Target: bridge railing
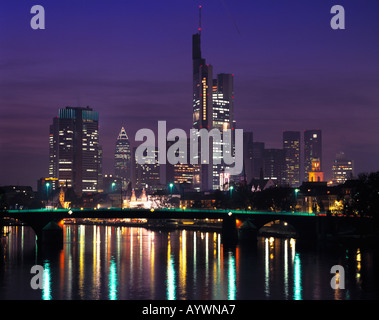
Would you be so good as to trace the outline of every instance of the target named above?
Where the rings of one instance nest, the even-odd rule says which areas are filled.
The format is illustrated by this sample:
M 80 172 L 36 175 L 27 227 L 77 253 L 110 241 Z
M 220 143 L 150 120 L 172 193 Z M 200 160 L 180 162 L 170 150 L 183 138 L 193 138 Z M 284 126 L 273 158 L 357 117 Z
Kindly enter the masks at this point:
M 242 210 L 220 209 L 201 209 L 167 208 L 150 209 L 142 208 L 124 208 L 111 207 L 107 208 L 91 208 L 69 209 L 41 209 L 19 210 L 9 210 L 3 213 L 3 215 L 9 214 L 30 213 L 67 213 L 86 212 L 90 213 L 97 212 L 125 212 L 142 212 L 146 213 L 151 212 L 151 214 L 162 212 L 175 212 L 186 213 L 184 212 L 193 213 L 206 213 L 210 214 L 215 213 L 222 214 L 253 215 L 271 215 L 294 216 L 315 216 L 319 215 L 314 213 L 298 212 L 282 212 L 260 211 Z

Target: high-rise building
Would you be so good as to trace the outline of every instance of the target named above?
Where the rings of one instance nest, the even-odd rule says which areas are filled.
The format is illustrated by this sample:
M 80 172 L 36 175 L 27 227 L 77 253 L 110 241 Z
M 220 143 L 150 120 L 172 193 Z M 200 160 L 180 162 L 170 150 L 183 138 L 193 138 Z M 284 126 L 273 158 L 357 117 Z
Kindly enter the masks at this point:
M 228 74 L 222 73 L 217 75 L 217 79 L 213 80 L 212 94 L 213 114 L 213 127 L 219 129 L 220 131 L 233 128 L 233 100 L 234 96 L 233 81 L 233 74 Z
M 218 74 L 216 79 L 213 80 L 213 91 L 212 95 L 213 113 L 213 128 L 220 130 L 223 141 L 219 147 L 215 141 L 213 147 L 213 159 L 216 159 L 217 155 L 215 151 L 218 149 L 224 152 L 221 154 L 233 152 L 233 146 L 227 145 L 227 143 L 223 137 L 223 130 L 230 130 L 234 129 L 233 114 L 233 74 Z M 220 175 L 226 170 L 226 166 L 220 154 L 220 164 L 213 164 L 212 190 L 220 189 Z
M 292 187 L 298 187 L 300 184 L 300 132 L 294 131 L 283 131 L 283 147 L 285 159 L 285 171 L 284 175 L 285 183 Z
M 186 149 L 186 155 L 181 153 L 180 149 L 177 155 L 179 157 L 183 157 L 187 156 L 187 163 L 183 163 L 171 164 L 170 163 L 166 164 L 166 184 L 174 183 L 177 188 L 181 190 L 193 190 L 200 191 L 200 187 L 199 166 L 190 163 L 190 145 L 191 139 L 187 139 Z M 166 145 L 168 150 L 175 142 L 169 140 Z
M 194 34 L 192 38 L 192 49 L 193 71 L 193 128 L 199 130 L 203 128 L 211 131 L 213 124 L 213 109 L 212 100 L 213 78 L 213 69 L 211 65 L 207 64 L 201 53 L 201 28 L 199 27 L 198 33 Z M 209 158 L 209 164 L 199 164 L 200 177 L 201 185 L 200 189 L 203 191 L 212 189 L 213 167 L 213 154 L 212 146 L 210 143 Z
M 114 170 L 115 175 L 123 180 L 123 187 L 126 187 L 126 185 L 131 179 L 131 152 L 129 140 L 126 131 L 124 127 L 122 127 L 120 132 L 116 141 L 115 155 Z
M 89 107 L 83 108 L 77 108 L 67 107 L 63 109 L 59 109 L 59 116 L 53 119 L 53 123 L 50 127 L 49 152 L 49 178 L 58 178 L 58 187 L 72 187 L 77 194 L 97 192 L 99 188 L 99 180 L 101 177 L 101 161 L 99 147 L 98 114 Z
M 254 149 L 253 136 L 253 132 L 244 132 L 243 135 L 243 162 L 244 174 L 246 178 L 247 183 L 250 183 L 251 181 L 254 177 Z
M 201 20 L 199 20 L 199 28 L 197 33 L 192 36 L 193 85 L 193 128 L 199 130 L 204 129 L 209 130 L 216 128 L 221 131 L 224 129 L 234 129 L 233 110 L 233 101 L 234 97 L 233 88 L 233 74 L 221 74 L 217 75 L 217 79 L 213 79 L 213 68 L 211 64 L 206 64 L 206 60 L 202 57 L 201 48 Z M 220 146 L 213 146 L 210 142 L 209 159 L 209 164 L 199 164 L 200 187 L 201 191 L 205 191 L 219 188 L 220 181 L 219 180 L 220 174 L 226 167 L 222 164 L 214 165 L 213 158 L 214 149 Z M 221 148 L 228 147 L 232 151 L 234 146 L 221 146 Z M 199 6 L 199 13 L 201 17 L 201 6 Z
M 308 173 L 312 170 L 312 160 L 319 160 L 320 165 L 320 169 L 322 172 L 322 137 L 321 130 L 306 130 L 304 133 L 304 181 L 309 181 L 309 177 Z
M 265 144 L 262 142 L 253 142 L 252 146 L 253 150 L 253 178 L 256 179 L 263 179 L 264 175 L 263 173 L 264 171 L 264 156 Z
M 278 185 L 284 185 L 284 149 L 264 149 L 264 179 L 271 179 Z
M 353 160 L 348 160 L 344 152 L 336 153 L 336 157 L 333 163 L 332 168 L 332 178 L 333 184 L 342 184 L 349 179 L 352 179 L 354 172 L 354 164 Z
M 152 155 L 144 154 L 144 161 L 138 158 L 135 151 L 135 147 L 133 152 L 135 161 L 135 167 L 134 174 L 135 174 L 133 186 L 137 189 L 141 190 L 145 189 L 151 191 L 155 191 L 159 189 L 160 183 L 160 166 L 158 160 L 158 152 L 159 152 L 157 147 L 155 147 Z M 143 165 L 139 163 L 144 162 Z

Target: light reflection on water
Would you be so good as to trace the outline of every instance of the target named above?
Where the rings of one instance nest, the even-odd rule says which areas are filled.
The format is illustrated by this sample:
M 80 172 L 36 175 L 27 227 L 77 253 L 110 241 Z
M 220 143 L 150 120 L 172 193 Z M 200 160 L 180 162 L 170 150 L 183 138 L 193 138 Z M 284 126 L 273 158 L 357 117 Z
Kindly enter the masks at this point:
M 35 247 L 35 239 L 33 231 L 28 227 L 9 227 L 9 234 L 2 254 L 4 258 L 0 265 L 0 299 L 122 299 L 161 299 L 165 300 L 186 299 L 324 299 L 343 299 L 378 298 L 378 292 L 374 272 L 374 251 L 358 248 L 329 251 L 297 251 L 295 239 L 261 238 L 255 243 L 242 243 L 233 248 L 224 247 L 220 233 L 198 231 L 178 230 L 167 232 L 152 231 L 141 228 L 106 226 L 86 226 L 64 225 L 64 249 L 47 252 Z M 332 290 L 330 286 L 330 268 L 335 264 L 346 265 L 347 282 L 345 290 Z M 44 267 L 43 290 L 31 290 L 30 285 L 31 276 L 29 268 L 38 263 Z

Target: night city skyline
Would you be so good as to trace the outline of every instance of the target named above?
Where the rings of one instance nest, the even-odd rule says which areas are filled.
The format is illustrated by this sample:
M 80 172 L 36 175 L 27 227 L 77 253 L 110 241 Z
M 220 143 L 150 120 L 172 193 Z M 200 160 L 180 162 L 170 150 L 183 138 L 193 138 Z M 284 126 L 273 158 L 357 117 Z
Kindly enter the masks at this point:
M 135 132 L 144 127 L 156 131 L 158 120 L 166 120 L 169 128 L 190 129 L 192 120 L 191 91 L 191 35 L 197 31 L 199 1 L 187 1 L 178 3 L 174 1 L 131 3 L 95 1 L 88 7 L 82 2 L 65 2 L 58 5 L 40 1 L 46 11 L 46 30 L 32 30 L 29 26 L 31 1 L 6 2 L 0 15 L 1 42 L 0 64 L 2 71 L 0 77 L 0 160 L 2 185 L 29 185 L 35 188 L 38 179 L 48 175 L 49 148 L 48 131 L 53 117 L 65 106 L 80 107 L 89 106 L 99 113 L 100 142 L 103 149 L 103 173 L 113 173 L 115 142 L 121 128 L 125 127 L 130 140 L 134 140 Z M 323 136 L 323 170 L 330 179 L 335 154 L 342 151 L 355 162 L 355 173 L 377 171 L 379 157 L 377 116 L 379 73 L 379 45 L 376 40 L 379 24 L 376 14 L 379 4 L 372 1 L 363 4 L 352 1 L 343 1 L 347 17 L 347 30 L 334 31 L 330 27 L 330 8 L 335 2 L 304 4 L 300 1 L 289 1 L 274 5 L 269 2 L 262 4 L 242 1 L 208 1 L 203 4 L 202 19 L 202 54 L 214 68 L 214 74 L 225 72 L 234 74 L 234 116 L 238 128 L 253 132 L 255 141 L 264 142 L 267 148 L 282 148 L 282 131 L 300 131 L 302 145 L 304 130 L 321 129 Z
M 160 1 L 86 0 L 0 0 L 0 303 L 4 300 L 4 309 L 12 310 L 11 301 L 28 317 L 37 312 L 45 314 L 47 305 L 36 305 L 39 300 L 73 301 L 96 300 L 96 306 L 87 304 L 81 310 L 86 317 L 108 310 L 136 318 L 153 316 L 176 317 L 214 315 L 237 319 L 252 315 L 255 302 L 263 311 L 265 301 L 271 301 L 265 313 L 275 318 L 274 309 L 290 315 L 302 310 L 281 301 L 300 300 L 361 300 L 366 302 L 362 309 L 355 303 L 339 304 L 332 308 L 312 308 L 327 315 L 374 309 L 379 296 L 379 125 L 379 0 L 263 0 L 164 0 Z M 71 306 L 62 310 L 71 316 L 80 309 Z M 100 301 L 121 300 L 122 304 L 103 305 Z

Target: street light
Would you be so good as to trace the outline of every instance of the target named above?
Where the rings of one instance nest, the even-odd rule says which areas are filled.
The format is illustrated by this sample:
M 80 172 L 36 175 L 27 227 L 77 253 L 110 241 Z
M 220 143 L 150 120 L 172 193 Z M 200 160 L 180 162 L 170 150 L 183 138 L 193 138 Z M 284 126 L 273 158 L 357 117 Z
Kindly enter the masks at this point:
M 295 206 L 295 210 L 294 210 L 296 213 L 297 202 L 297 198 L 298 194 L 300 191 L 301 190 L 297 188 L 294 190 L 295 194 L 295 203 L 296 201 Z
M 46 188 L 47 196 L 46 205 L 48 205 L 49 197 L 49 188 L 50 184 L 48 181 L 46 184 Z
M 230 186 L 229 190 L 230 188 L 230 195 L 232 198 L 232 193 L 234 189 L 234 186 Z
M 171 183 L 169 184 L 171 197 L 172 197 L 172 189 L 174 185 L 175 184 Z

